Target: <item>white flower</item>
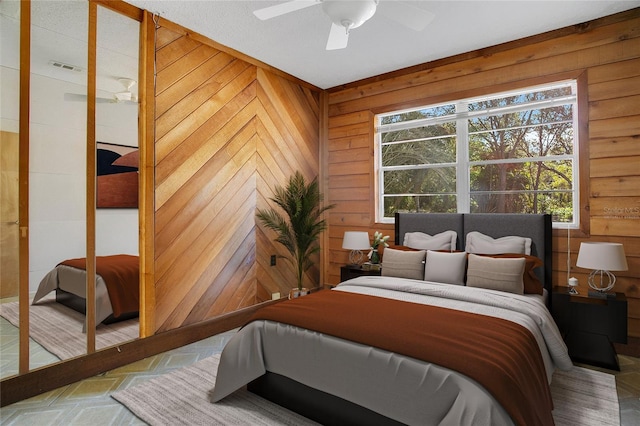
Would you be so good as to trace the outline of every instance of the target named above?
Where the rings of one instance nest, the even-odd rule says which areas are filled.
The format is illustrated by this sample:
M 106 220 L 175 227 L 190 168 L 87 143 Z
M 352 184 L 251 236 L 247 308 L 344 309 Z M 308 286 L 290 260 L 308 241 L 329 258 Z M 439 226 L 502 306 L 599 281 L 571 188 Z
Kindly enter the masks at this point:
M 375 231 L 372 245 L 371 249 L 377 249 L 380 244 L 381 244 L 385 247 L 389 247 L 388 243 L 386 242 L 389 240 L 390 236 L 383 236 L 382 232 L 376 231 Z

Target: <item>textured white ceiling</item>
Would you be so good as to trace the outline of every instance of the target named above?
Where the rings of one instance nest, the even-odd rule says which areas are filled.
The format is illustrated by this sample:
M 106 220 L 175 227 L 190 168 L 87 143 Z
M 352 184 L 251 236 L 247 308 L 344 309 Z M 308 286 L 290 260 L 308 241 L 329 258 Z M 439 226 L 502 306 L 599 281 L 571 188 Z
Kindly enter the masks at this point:
M 436 15 L 434 19 L 423 32 L 416 32 L 389 18 L 391 9 L 397 10 L 397 0 L 380 0 L 377 12 L 371 19 L 351 33 L 348 48 L 326 52 L 325 47 L 331 23 L 318 5 L 262 22 L 253 15 L 254 10 L 284 2 L 280 1 L 179 0 L 126 0 L 132 4 L 144 8 L 232 48 L 321 88 L 330 88 L 380 74 L 583 22 L 640 6 L 640 0 L 568 0 L 488 1 L 484 0 L 448 1 L 401 1 L 406 5 L 423 9 Z M 87 0 L 47 1 L 33 1 L 32 72 L 86 86 L 86 73 L 63 72 L 48 65 L 51 59 L 86 68 Z M 137 78 L 137 22 L 99 7 L 98 45 L 99 51 L 98 88 L 111 93 L 124 90 L 117 77 Z M 18 58 L 19 0 L 0 0 L 0 34 L 2 41 L 0 65 L 18 69 Z
M 398 69 L 423 63 L 580 23 L 640 6 L 640 1 L 561 0 L 497 1 L 474 0 L 460 1 L 402 1 L 435 14 L 435 19 L 421 32 L 416 32 L 388 18 L 388 10 L 395 7 L 396 0 L 380 0 L 376 14 L 364 24 L 351 32 L 348 46 L 345 50 L 326 51 L 325 47 L 331 23 L 318 5 L 262 22 L 253 15 L 253 10 L 281 3 L 277 1 L 234 1 L 222 0 L 196 1 L 156 0 L 127 0 L 127 2 L 148 10 L 208 37 L 217 42 L 255 58 L 321 88 L 329 88 Z
M 77 84 L 79 94 L 86 94 L 87 76 L 88 4 L 87 0 L 44 1 L 32 1 L 31 18 L 32 22 L 31 41 L 31 72 L 40 75 Z M 108 97 L 113 93 L 123 91 L 124 87 L 117 79 L 123 77 L 137 79 L 138 73 L 139 23 L 102 7 L 98 9 L 97 56 L 97 86 L 100 91 L 99 95 Z M 2 42 L 0 52 L 0 65 L 19 70 L 19 23 L 20 9 L 18 0 L 0 0 L 0 38 Z M 79 68 L 80 72 L 70 71 L 50 66 L 51 61 L 61 62 Z M 132 88 L 133 93 L 137 93 L 137 86 Z

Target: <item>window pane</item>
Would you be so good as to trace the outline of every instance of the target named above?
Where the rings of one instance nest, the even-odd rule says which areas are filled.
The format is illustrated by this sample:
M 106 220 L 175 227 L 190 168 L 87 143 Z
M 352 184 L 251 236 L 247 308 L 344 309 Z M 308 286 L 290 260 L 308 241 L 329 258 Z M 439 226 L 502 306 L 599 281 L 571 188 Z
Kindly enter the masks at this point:
M 384 216 L 388 218 L 393 218 L 396 212 L 410 212 L 433 213 L 437 212 L 452 213 L 457 212 L 456 195 L 435 195 L 431 196 L 384 196 Z
M 420 165 L 455 162 L 456 158 L 456 146 L 455 137 L 447 138 L 424 139 L 407 142 L 391 144 L 382 146 L 382 163 L 383 167 L 405 165 Z M 403 133 L 401 132 L 392 132 L 395 133 Z
M 475 193 L 471 194 L 471 213 L 516 213 L 539 214 L 547 213 L 552 214 L 554 222 L 572 222 L 573 218 L 573 196 L 571 192 L 541 192 L 535 193 L 532 192 L 528 193 Z
M 567 84 L 561 87 L 551 88 L 544 88 L 527 92 L 486 100 L 482 100 L 469 103 L 468 108 L 469 111 L 477 111 L 492 108 L 496 108 L 517 105 L 523 105 L 537 100 L 552 99 L 571 95 L 572 91 L 571 86 Z
M 455 105 L 451 104 L 449 105 L 445 105 L 426 107 L 422 109 L 383 116 L 381 118 L 381 125 L 408 121 L 430 118 L 442 117 L 448 115 L 455 113 Z
M 568 223 L 572 223 L 574 219 L 573 193 L 569 192 L 559 193 L 543 193 L 539 194 L 540 204 L 545 211 L 542 212 L 552 214 L 552 222 Z
M 469 133 L 470 155 L 471 161 L 514 158 L 568 154 L 572 154 L 573 136 L 571 110 L 565 112 L 563 107 L 555 107 L 544 110 L 535 110 L 496 116 L 474 118 L 469 120 Z M 542 113 L 556 121 L 540 123 Z
M 506 163 L 470 166 L 471 185 L 471 191 L 503 191 L 536 190 L 572 190 L 572 160 L 561 160 L 559 161 L 550 161 L 515 163 Z
M 454 167 L 439 167 L 437 168 L 428 168 L 405 170 L 400 170 L 384 171 L 384 194 L 423 194 L 456 193 L 456 171 Z

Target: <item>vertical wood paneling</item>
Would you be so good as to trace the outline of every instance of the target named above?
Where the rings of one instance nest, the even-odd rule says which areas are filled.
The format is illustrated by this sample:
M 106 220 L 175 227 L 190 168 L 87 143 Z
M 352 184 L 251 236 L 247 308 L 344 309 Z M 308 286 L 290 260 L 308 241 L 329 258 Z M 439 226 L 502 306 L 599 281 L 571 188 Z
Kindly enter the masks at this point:
M 140 273 L 142 284 L 140 290 L 141 294 L 140 325 L 140 337 L 147 337 L 153 335 L 155 331 L 155 280 L 154 269 L 155 265 L 154 196 L 155 189 L 154 182 L 154 171 L 155 167 L 154 154 L 154 124 L 155 111 L 153 75 L 152 74 L 155 51 L 154 41 L 156 33 L 152 14 L 145 10 L 140 30 L 141 49 L 139 61 L 140 84 L 139 89 L 140 112 L 139 119 L 140 162 L 139 175 L 139 218 L 140 222 L 139 239 Z
M 481 94 L 587 73 L 588 111 L 582 115 L 588 126 L 589 178 L 586 191 L 589 235 L 576 235 L 571 242 L 571 265 L 575 264 L 580 241 L 618 241 L 624 243 L 630 270 L 617 273 L 616 290 L 625 292 L 629 302 L 629 334 L 640 337 L 640 167 L 640 116 L 638 112 L 638 97 L 640 93 L 640 8 L 589 23 L 589 31 L 583 31 L 580 26 L 442 60 L 330 90 L 329 100 L 328 183 L 330 200 L 338 204 L 338 208 L 331 212 L 327 261 L 328 283 L 339 282 L 339 266 L 347 262 L 347 251 L 341 249 L 342 235 L 347 230 L 381 231 L 393 235 L 393 228 L 376 222 L 373 207 L 373 197 L 375 181 L 373 163 L 366 158 L 373 155 L 374 141 L 372 130 L 374 113 L 378 113 Z M 566 232 L 556 231 L 554 235 L 554 277 L 559 285 L 565 285 L 567 271 Z M 573 266 L 571 274 L 579 278 L 585 294 L 587 271 Z
M 272 292 L 288 290 L 293 273 L 284 261 L 274 267 L 267 266 L 272 252 L 280 249 L 273 247 L 272 236 L 265 236 L 256 225 L 256 207 L 265 205 L 274 185 L 284 185 L 293 172 L 300 170 L 311 179 L 318 173 L 318 94 L 307 88 L 242 60 L 182 31 L 176 25 L 158 28 L 155 127 L 155 245 L 154 285 L 155 301 L 154 318 L 156 331 L 163 331 L 198 322 L 269 299 Z M 318 268 L 309 273 L 310 286 L 318 285 Z

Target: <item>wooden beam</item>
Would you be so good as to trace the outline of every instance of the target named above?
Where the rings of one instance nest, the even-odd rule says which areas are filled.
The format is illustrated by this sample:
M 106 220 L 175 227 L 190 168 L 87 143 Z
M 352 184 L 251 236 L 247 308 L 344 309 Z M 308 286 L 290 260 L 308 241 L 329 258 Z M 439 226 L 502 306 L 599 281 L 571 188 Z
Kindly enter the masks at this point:
M 120 0 L 88 0 L 91 2 L 96 3 L 113 11 L 138 21 L 142 23 L 144 10 Z
M 322 201 L 325 205 L 329 205 L 329 175 L 328 171 L 329 157 L 328 142 L 329 138 L 328 119 L 328 94 L 324 91 L 320 92 L 319 111 L 319 175 L 318 179 L 319 183 L 319 187 L 324 197 Z M 320 277 L 319 286 L 322 287 L 328 283 L 329 263 L 329 217 L 330 211 L 324 213 L 323 217 L 327 223 L 327 227 L 326 231 L 322 233 L 321 241 L 320 264 Z
M 96 181 L 97 165 L 96 154 L 96 101 L 97 17 L 97 5 L 94 1 L 89 3 L 88 24 L 87 105 L 86 166 L 86 270 L 87 274 L 86 305 L 86 315 L 85 320 L 87 343 L 87 354 L 95 353 L 95 337 L 96 305 L 95 301 L 96 283 L 95 247 L 96 241 Z
M 139 86 L 140 114 L 139 119 L 139 149 L 140 153 L 139 176 L 139 248 L 140 270 L 140 337 L 152 336 L 155 332 L 155 261 L 155 213 L 154 209 L 155 191 L 155 91 L 154 83 L 155 57 L 155 43 L 156 29 L 153 15 L 145 10 L 140 29 Z
M 19 121 L 19 239 L 19 373 L 23 374 L 29 371 L 29 238 L 29 168 L 30 81 L 31 1 L 22 1 L 20 5 L 20 54 Z

